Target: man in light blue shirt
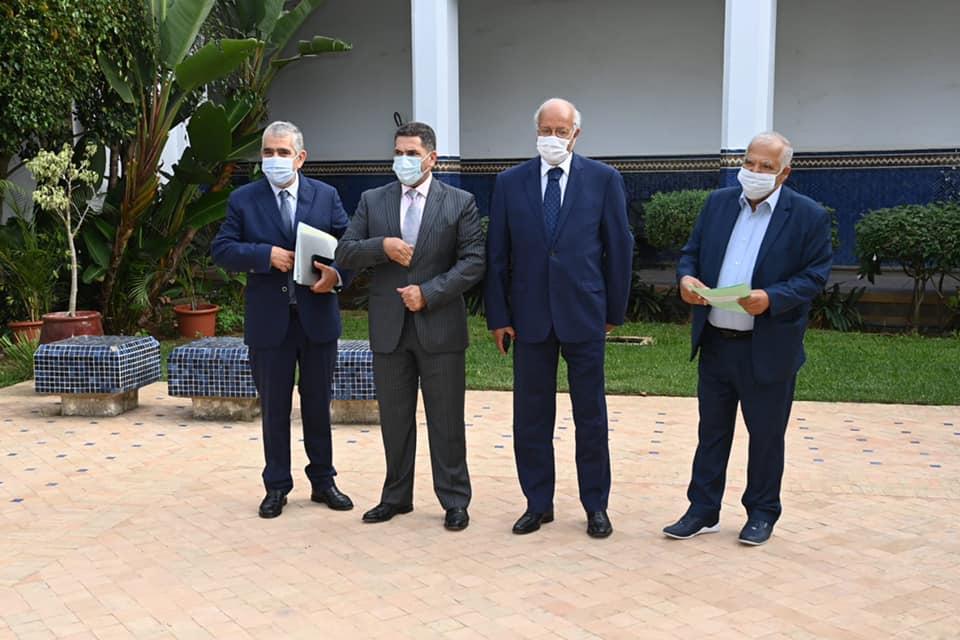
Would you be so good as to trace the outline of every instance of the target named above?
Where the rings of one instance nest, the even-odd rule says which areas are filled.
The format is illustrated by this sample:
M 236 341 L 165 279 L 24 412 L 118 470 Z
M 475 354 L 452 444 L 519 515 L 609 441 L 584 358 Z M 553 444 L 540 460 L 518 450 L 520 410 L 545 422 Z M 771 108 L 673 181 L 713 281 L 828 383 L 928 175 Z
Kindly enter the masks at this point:
M 682 299 L 693 306 L 692 357 L 700 354 L 698 395 L 700 419 L 691 481 L 687 493 L 690 506 L 680 520 L 663 530 L 668 537 L 683 539 L 717 530 L 738 406 L 750 435 L 747 482 L 742 499 L 748 518 L 738 539 L 749 546 L 767 542 L 781 513 L 780 491 L 784 465 L 784 436 L 791 409 L 797 373 L 804 361 L 803 339 L 812 301 L 826 283 L 832 260 L 829 217 L 820 205 L 783 185 L 790 173 L 792 148 L 784 136 L 773 132 L 757 135 L 748 146 L 738 178 L 741 186 L 716 190 L 709 196 L 681 256 L 677 271 Z M 738 301 L 743 312 L 715 309 L 692 288 L 722 287 L 747 284 L 750 293 Z

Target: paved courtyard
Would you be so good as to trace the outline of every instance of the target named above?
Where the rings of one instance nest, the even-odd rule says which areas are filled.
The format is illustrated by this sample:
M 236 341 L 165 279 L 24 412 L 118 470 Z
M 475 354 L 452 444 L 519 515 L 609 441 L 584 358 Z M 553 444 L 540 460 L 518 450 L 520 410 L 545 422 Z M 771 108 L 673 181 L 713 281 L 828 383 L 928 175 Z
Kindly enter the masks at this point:
M 168 397 L 163 383 L 142 389 L 139 409 L 114 419 L 48 417 L 58 398 L 35 396 L 29 382 L 0 392 L 0 638 L 678 638 L 960 638 L 960 407 L 796 403 L 789 431 L 783 516 L 769 545 L 755 549 L 738 544 L 746 447 L 741 428 L 734 449 L 720 533 L 685 541 L 666 540 L 659 529 L 681 514 L 695 438 L 695 400 L 657 397 L 610 397 L 614 484 L 610 512 L 616 532 L 607 540 L 589 539 L 577 498 L 569 404 L 562 395 L 556 440 L 558 464 L 557 521 L 526 537 L 513 536 L 509 528 L 524 509 L 512 459 L 510 394 L 491 392 L 468 393 L 468 456 L 475 491 L 468 530 L 447 533 L 430 484 L 425 431 L 421 431 L 414 512 L 385 524 L 363 525 L 359 515 L 377 502 L 384 464 L 378 428 L 339 426 L 334 433 L 339 486 L 358 504 L 352 512 L 335 512 L 309 501 L 302 450 L 294 451 L 296 486 L 280 519 L 258 519 L 261 455 L 259 423 L 195 422 L 188 401 Z

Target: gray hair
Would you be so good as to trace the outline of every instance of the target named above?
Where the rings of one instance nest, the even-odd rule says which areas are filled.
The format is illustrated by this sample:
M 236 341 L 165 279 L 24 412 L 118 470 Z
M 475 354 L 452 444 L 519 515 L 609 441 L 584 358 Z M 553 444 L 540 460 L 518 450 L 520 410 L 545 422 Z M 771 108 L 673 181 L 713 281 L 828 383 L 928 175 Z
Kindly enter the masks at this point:
M 758 134 L 753 137 L 749 143 L 748 148 L 758 141 L 774 141 L 779 142 L 784 146 L 780 156 L 780 169 L 790 166 L 794 152 L 792 145 L 788 139 L 780 133 L 775 131 L 766 131 Z
M 560 101 L 569 105 L 574 110 L 574 126 L 576 129 L 580 129 L 582 120 L 581 115 L 579 111 L 572 102 L 562 98 L 554 97 L 543 102 L 536 110 L 534 116 L 534 121 L 535 127 L 539 127 L 540 117 L 543 110 L 548 103 L 555 101 Z
M 262 138 L 262 143 L 269 137 L 284 137 L 288 136 L 291 138 L 294 152 L 299 153 L 303 150 L 304 146 L 302 133 L 298 127 L 291 122 L 283 121 L 274 121 L 265 128 Z

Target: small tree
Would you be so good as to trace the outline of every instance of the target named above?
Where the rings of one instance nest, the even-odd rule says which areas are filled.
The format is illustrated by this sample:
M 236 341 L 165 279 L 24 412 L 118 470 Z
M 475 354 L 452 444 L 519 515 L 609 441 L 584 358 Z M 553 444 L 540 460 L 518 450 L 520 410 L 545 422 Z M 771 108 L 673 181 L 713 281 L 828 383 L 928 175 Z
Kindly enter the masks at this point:
M 684 190 L 654 194 L 649 202 L 644 205 L 644 230 L 650 245 L 658 249 L 679 250 L 688 240 L 697 218 L 711 192 L 707 190 Z
M 96 145 L 90 144 L 86 145 L 77 164 L 73 162 L 74 150 L 69 144 L 64 144 L 59 153 L 42 150 L 26 164 L 38 183 L 33 198 L 41 209 L 54 214 L 64 226 L 71 260 L 71 284 L 68 311 L 68 315 L 75 316 L 78 287 L 78 259 L 75 239 L 86 218 L 95 212 L 94 199 L 96 188 L 102 179 L 98 172 L 90 168 L 92 160 L 97 151 Z
M 861 274 L 866 275 L 870 282 L 881 273 L 883 262 L 896 262 L 907 276 L 913 279 L 911 323 L 916 328 L 919 324 L 920 311 L 928 281 L 933 282 L 941 299 L 945 297 L 944 287 L 947 279 L 960 280 L 957 273 L 960 268 L 960 203 L 941 202 L 924 205 L 904 205 L 867 212 L 856 225 L 857 251 Z

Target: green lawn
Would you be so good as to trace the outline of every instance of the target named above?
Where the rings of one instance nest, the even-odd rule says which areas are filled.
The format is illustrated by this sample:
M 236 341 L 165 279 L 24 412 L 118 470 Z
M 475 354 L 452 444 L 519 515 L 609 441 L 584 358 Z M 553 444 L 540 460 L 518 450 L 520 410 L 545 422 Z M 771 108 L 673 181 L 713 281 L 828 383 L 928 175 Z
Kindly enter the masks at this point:
M 960 339 L 899 335 L 886 335 L 809 330 L 806 340 L 808 361 L 800 373 L 796 397 L 802 400 L 960 405 Z M 634 323 L 618 328 L 613 335 L 652 336 L 655 342 L 653 347 L 610 343 L 607 348 L 607 388 L 609 393 L 679 396 L 694 396 L 696 391 L 696 364 L 689 361 L 689 325 Z M 471 345 L 467 352 L 468 388 L 508 390 L 512 387 L 511 358 L 502 356 L 496 351 L 482 318 L 470 317 Z M 364 312 L 344 311 L 344 339 L 367 339 L 367 320 Z M 0 387 L 18 382 L 0 363 Z M 183 341 L 162 341 L 161 353 L 164 364 L 170 350 Z M 562 361 L 557 383 L 560 389 L 567 390 L 566 371 Z

